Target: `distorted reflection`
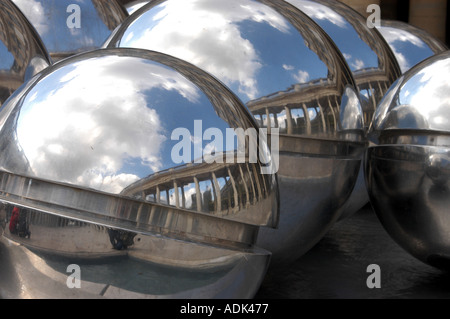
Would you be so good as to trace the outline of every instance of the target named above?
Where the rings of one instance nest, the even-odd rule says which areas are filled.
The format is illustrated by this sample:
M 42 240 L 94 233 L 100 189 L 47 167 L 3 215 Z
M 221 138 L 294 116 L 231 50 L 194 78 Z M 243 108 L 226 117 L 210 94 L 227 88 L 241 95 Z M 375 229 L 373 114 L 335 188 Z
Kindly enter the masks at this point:
M 423 129 L 441 131 L 447 131 L 450 123 L 450 110 L 448 107 L 450 100 L 448 93 L 450 89 L 450 82 L 447 75 L 443 70 L 450 68 L 450 60 L 444 59 L 432 64 L 416 72 L 407 78 L 401 87 L 396 97 L 396 103 L 400 106 L 408 106 L 409 111 L 405 113 L 410 117 L 416 113 L 415 120 L 411 122 L 405 119 L 398 110 L 398 106 L 394 115 L 389 114 L 384 128 L 388 128 L 391 126 L 397 128 Z M 397 123 L 392 122 L 392 115 L 397 119 Z
M 108 228 L 108 233 L 112 247 L 117 250 L 127 249 L 128 247 L 133 245 L 134 243 L 133 239 L 138 234 L 127 231 L 116 229 Z
M 30 238 L 31 234 L 29 227 L 28 209 L 24 208 L 19 209 L 17 206 L 14 206 L 12 210 L 8 228 L 11 234 L 16 235 L 20 237 Z
M 304 12 L 323 28 L 335 43 L 343 55 L 352 71 L 357 86 L 361 96 L 365 125 L 368 127 L 379 102 L 392 83 L 397 79 L 401 72 L 396 60 L 389 48 L 385 43 L 381 36 L 376 30 L 368 28 L 363 17 L 341 2 L 332 0 L 286 0 Z
M 251 151 L 258 155 L 260 149 L 265 150 L 267 141 L 262 139 L 252 145 L 244 141 L 242 158 L 238 159 L 242 141 L 247 137 L 233 134 L 229 142 L 229 131 L 252 129 L 257 132 L 253 119 L 239 100 L 221 83 L 206 73 L 186 62 L 157 52 L 134 49 L 103 49 L 82 54 L 57 63 L 36 77 L 9 100 L 0 114 L 2 155 L 0 159 L 0 176 L 4 181 L 3 190 L 9 194 L 26 195 L 28 200 L 44 200 L 65 207 L 74 205 L 90 216 L 119 216 L 135 222 L 142 217 L 144 227 L 158 223 L 159 219 L 151 219 L 156 208 L 160 214 L 173 214 L 171 210 L 181 208 L 196 212 L 205 212 L 261 225 L 276 224 L 278 211 L 275 172 L 262 173 L 262 168 L 271 164 L 260 157 L 250 160 Z M 179 128 L 187 132 L 183 160 L 175 159 L 173 150 L 181 142 L 172 135 Z M 220 140 L 212 150 L 206 133 L 209 129 Z M 91 189 L 127 196 L 127 200 L 98 194 Z M 59 187 L 44 180 L 65 184 Z M 158 208 L 150 206 L 149 201 L 157 203 Z M 66 204 L 66 198 L 70 198 L 71 205 Z M 16 188 L 20 184 L 29 186 Z M 174 227 L 185 227 L 177 223 Z
M 0 4 L 0 107 L 8 97 L 22 84 L 31 77 L 51 64 L 50 58 L 41 41 L 20 11 L 9 1 L 2 1 Z
M 269 6 L 252 0 L 225 1 L 181 1 L 176 0 L 164 2 L 152 9 L 143 12 L 130 23 L 128 28 L 122 29 L 123 33 L 112 40 L 112 44 L 122 47 L 134 47 L 158 50 L 164 48 L 164 52 L 184 59 L 217 76 L 237 93 L 244 102 L 271 93 L 284 90 L 295 82 L 302 82 L 327 77 L 327 66 L 317 58 L 315 53 L 305 48 L 304 42 L 298 39 L 298 31 L 294 29 L 282 15 Z M 269 40 L 274 48 L 280 45 L 282 49 L 269 51 L 265 49 Z M 312 38 L 307 40 L 310 46 L 314 47 L 314 41 Z M 315 68 L 306 67 L 315 64 Z M 266 64 L 271 60 L 271 66 Z
M 73 54 L 97 48 L 106 40 L 111 33 L 128 15 L 123 6 L 116 0 L 60 0 L 56 1 L 40 0 L 12 0 L 24 14 L 35 28 L 55 61 Z M 70 22 L 79 23 L 76 27 L 72 26 Z
M 450 128 L 449 94 L 450 90 L 450 82 L 448 78 L 450 67 L 450 55 L 447 51 L 428 58 L 410 69 L 395 83 L 382 101 L 369 134 L 372 143 L 367 150 L 365 166 L 367 186 L 375 210 L 387 231 L 394 240 L 407 251 L 424 262 L 443 269 L 448 269 L 450 252 L 449 229 L 450 222 L 448 211 L 450 164 L 449 134 Z
M 201 298 L 253 298 L 265 274 L 270 257 L 269 252 L 247 246 L 243 248 L 229 247 L 225 248 L 218 245 L 204 245 L 192 242 L 130 231 L 68 218 L 7 203 L 0 202 L 1 227 L 0 232 L 0 247 L 2 255 L 9 258 L 1 258 L 0 295 L 4 297 L 23 298 L 22 290 L 26 290 L 26 296 L 36 298 L 74 298 L 75 295 L 81 298 L 170 298 L 189 298 L 193 296 Z M 26 213 L 27 227 L 32 233 L 32 237 L 22 237 L 9 231 L 14 220 L 11 216 L 19 210 Z M 67 285 L 68 265 L 74 263 L 81 268 L 81 283 L 78 289 L 69 289 Z
M 156 108 L 158 100 L 149 99 L 148 91 L 157 90 L 161 96 L 164 90 L 177 92 L 179 96 L 192 103 L 198 102 L 201 92 L 182 76 L 171 70 L 162 66 L 135 59 L 124 58 L 120 66 L 112 67 L 117 60 L 106 57 L 72 64 L 69 72 L 55 72 L 43 80 L 47 85 L 31 89 L 23 102 L 24 106 L 18 121 L 17 135 L 24 155 L 27 159 L 34 174 L 111 192 L 118 193 L 126 186 L 144 176 L 163 168 L 163 160 L 168 160 L 160 154 L 163 142 L 168 138 Z M 136 77 L 132 79 L 124 75 L 131 72 Z M 102 85 L 97 85 L 98 78 L 102 78 Z
M 443 52 L 448 49 L 445 44 L 441 43 L 438 39 L 433 37 L 425 31 L 409 24 L 400 21 L 382 20 L 378 29 L 391 48 L 400 66 L 402 73 L 404 73 L 418 63 L 433 55 Z

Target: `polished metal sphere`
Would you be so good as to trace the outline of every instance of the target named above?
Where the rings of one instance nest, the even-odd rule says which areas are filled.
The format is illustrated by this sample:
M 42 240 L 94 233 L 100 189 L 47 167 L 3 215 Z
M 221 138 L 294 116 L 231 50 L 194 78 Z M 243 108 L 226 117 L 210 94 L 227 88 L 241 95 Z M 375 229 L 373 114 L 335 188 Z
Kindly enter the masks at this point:
M 415 257 L 433 266 L 450 269 L 450 217 L 449 213 L 450 197 L 450 108 L 448 102 L 450 98 L 450 52 L 447 51 L 427 59 L 413 67 L 395 82 L 380 104 L 369 132 L 370 144 L 366 157 L 366 178 L 371 201 L 374 208 L 383 225 L 392 238 Z
M 237 134 L 239 129 L 250 133 L 258 129 L 254 119 L 237 97 L 222 84 L 205 72 L 183 61 L 160 53 L 136 49 L 101 49 L 66 58 L 44 70 L 6 102 L 0 113 L 0 200 L 7 204 L 1 212 L 4 230 L 0 240 L 0 253 L 11 257 L 0 261 L 0 296 L 13 297 L 91 297 L 99 294 L 110 297 L 197 297 L 250 298 L 255 294 L 268 267 L 271 253 L 255 246 L 259 226 L 276 227 L 279 216 L 278 186 L 275 174 L 271 172 L 271 160 L 264 135 L 259 136 L 254 144 L 245 143 L 246 136 Z M 66 284 L 68 264 L 78 264 L 81 269 L 81 289 L 69 290 Z M 22 221 L 13 210 L 14 206 L 20 209 Z
M 82 52 L 99 48 L 112 32 L 128 15 L 124 7 L 116 0 L 90 0 L 86 1 L 78 0 L 59 0 L 55 1 L 43 0 L 12 0 L 24 14 L 37 31 L 54 61 Z
M 47 67 L 52 63 L 49 55 L 40 38 L 24 16 L 10 0 L 0 2 L 0 106 L 4 103 L 6 99 L 26 81 L 40 71 Z
M 343 57 L 326 35 L 313 21 L 293 6 L 283 1 L 223 0 L 169 0 L 149 3 L 130 16 L 107 42 L 104 47 L 131 47 L 148 49 L 163 52 L 190 62 L 215 76 L 229 87 L 246 105 L 260 126 L 266 129 L 270 138 L 272 151 L 279 152 L 280 214 L 279 229 L 261 229 L 257 244 L 273 253 L 272 263 L 290 261 L 301 256 L 319 241 L 339 217 L 340 210 L 353 189 L 361 162 L 361 153 L 365 148 L 363 114 L 353 78 Z
M 285 0 L 304 12 L 318 24 L 332 39 L 342 53 L 351 70 L 360 94 L 366 128 L 370 125 L 374 113 L 379 102 L 393 82 L 401 75 L 401 71 L 391 50 L 383 38 L 375 28 L 369 28 L 363 16 L 350 7 L 339 1 L 333 0 Z M 363 207 L 369 200 L 365 184 L 363 166 L 361 165 L 356 185 L 341 215 L 341 219 L 347 218 Z
M 426 31 L 405 22 L 392 20 L 381 20 L 380 26 L 376 27 L 389 45 L 397 60 L 402 72 L 404 73 L 415 65 L 429 57 L 448 50 L 448 47 L 438 39 L 434 37 Z

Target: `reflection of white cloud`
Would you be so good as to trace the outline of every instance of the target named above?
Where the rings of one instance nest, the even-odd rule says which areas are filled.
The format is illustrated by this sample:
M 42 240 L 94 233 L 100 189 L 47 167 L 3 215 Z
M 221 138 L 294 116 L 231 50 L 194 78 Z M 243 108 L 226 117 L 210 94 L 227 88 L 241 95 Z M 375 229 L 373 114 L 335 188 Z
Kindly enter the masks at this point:
M 354 58 L 351 54 L 343 52 L 342 54 L 346 61 L 348 65 L 352 67 L 353 70 L 360 70 L 364 68 L 365 66 L 365 64 L 363 60 L 356 58 Z
M 146 64 L 137 59 L 121 57 L 122 64 L 117 64 L 117 57 L 104 57 L 100 59 L 92 59 L 72 64 L 72 71 L 62 75 L 57 71 L 42 80 L 40 88 L 44 86 L 53 88 L 47 92 L 40 92 L 37 96 L 30 91 L 31 100 L 26 100 L 18 124 L 17 134 L 32 170 L 39 176 L 89 187 L 104 191 L 118 193 L 125 187 L 142 177 L 137 171 L 144 169 L 146 175 L 161 168 L 160 148 L 166 138 L 158 114 L 152 107 L 152 100 L 146 100 L 144 90 L 159 88 L 176 91 L 193 102 L 198 96 L 197 89 L 187 80 L 177 73 L 160 65 Z M 124 74 L 134 74 L 132 79 Z M 60 84 L 54 84 L 56 79 Z
M 47 18 L 45 14 L 45 10 L 40 2 L 35 0 L 13 0 L 14 3 L 19 7 L 21 11 L 30 21 L 37 31 L 41 36 L 47 33 L 49 29 Z
M 334 24 L 342 28 L 346 27 L 347 23 L 345 19 L 330 8 L 322 4 L 307 0 L 286 0 L 290 3 L 299 8 L 310 17 L 316 20 L 324 20 Z
M 304 83 L 308 81 L 310 77 L 308 72 L 300 70 L 293 76 L 296 81 L 298 81 L 298 83 Z
M 236 82 L 239 86 L 239 91 L 250 99 L 254 99 L 258 93 L 256 74 L 262 66 L 258 53 L 250 42 L 240 32 L 238 23 L 247 20 L 267 23 L 283 32 L 288 32 L 288 26 L 285 20 L 276 12 L 269 7 L 260 3 L 248 0 L 232 1 L 222 1 L 200 0 L 194 1 L 174 0 L 159 4 L 160 11 L 152 19 L 158 22 L 152 28 L 148 28 L 140 37 L 125 35 L 122 46 L 147 48 L 147 49 L 160 50 L 164 47 L 164 52 L 191 62 L 219 78 L 228 85 Z
M 424 42 L 420 38 L 409 32 L 404 30 L 384 26 L 377 29 L 382 35 L 386 41 L 389 45 L 395 56 L 403 73 L 410 69 L 413 66 L 407 60 L 404 54 L 398 50 L 398 45 L 396 45 L 396 42 L 401 42 L 408 43 L 420 48 L 424 48 L 425 46 Z
M 354 69 L 359 70 L 363 69 L 365 65 L 364 61 L 354 58 L 356 59 L 352 59 L 354 60 L 350 62 L 350 64 Z
M 448 93 L 450 89 L 450 83 L 448 79 L 448 74 L 444 71 L 450 69 L 450 61 L 448 59 L 435 62 L 416 74 L 413 78 L 409 79 L 402 91 L 410 93 L 408 94 L 402 94 L 400 102 L 406 105 L 410 105 L 418 109 L 418 111 L 426 120 L 434 130 L 440 130 L 447 131 L 450 123 L 450 112 L 448 106 L 450 103 L 450 98 Z
M 415 46 L 421 47 L 425 47 L 424 43 L 420 38 L 413 34 L 405 30 L 387 27 L 381 27 L 376 29 L 381 32 L 384 38 L 388 43 L 392 43 L 397 41 L 402 42 L 413 44 Z

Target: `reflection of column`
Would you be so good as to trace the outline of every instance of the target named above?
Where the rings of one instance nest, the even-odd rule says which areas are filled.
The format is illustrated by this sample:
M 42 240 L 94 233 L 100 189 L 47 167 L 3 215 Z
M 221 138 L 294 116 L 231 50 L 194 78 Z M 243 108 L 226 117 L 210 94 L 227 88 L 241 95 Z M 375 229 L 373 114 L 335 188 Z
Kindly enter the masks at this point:
M 250 181 L 252 189 L 253 195 L 253 204 L 256 204 L 256 197 L 255 182 L 253 180 L 252 175 L 249 168 L 249 164 L 247 162 L 246 167 L 247 171 Z
M 175 197 L 175 206 L 178 208 L 180 208 L 179 195 L 178 185 L 176 181 L 173 182 L 174 187 Z
M 156 186 L 156 202 L 158 203 L 162 202 L 160 200 L 160 191 L 159 186 Z
M 367 18 L 372 12 L 367 13 L 367 7 L 372 4 L 380 5 L 380 0 L 339 0 L 343 3 L 344 3 L 352 8 L 358 12 L 362 15 Z
M 222 211 L 221 204 L 221 197 L 220 186 L 214 172 L 212 172 L 212 184 L 215 192 L 216 202 L 216 210 L 217 212 L 221 212 Z
M 201 193 L 198 180 L 197 177 L 194 176 L 194 180 L 196 193 L 196 198 L 197 212 L 201 212 L 202 208 L 201 197 Z
M 302 103 L 302 107 L 304 114 L 305 121 L 306 123 L 306 133 L 307 135 L 311 135 L 311 124 L 309 116 L 309 113 L 307 108 L 305 104 L 306 103 Z
M 185 208 L 186 208 L 186 202 L 184 189 L 184 185 L 181 186 L 182 200 L 182 207 Z
M 245 191 L 246 195 L 246 206 L 249 206 L 250 202 L 250 198 L 249 193 L 247 182 L 246 182 L 243 170 L 241 165 L 239 165 L 239 168 Z
M 227 166 L 227 171 L 232 185 L 234 196 L 234 203 L 233 212 L 237 211 L 239 208 L 239 201 L 238 194 L 235 181 L 234 180 L 233 176 L 231 173 L 230 169 Z
M 331 97 L 327 96 L 328 106 L 331 111 L 331 112 L 333 119 L 334 129 L 338 128 L 337 127 L 337 124 L 336 115 L 333 107 L 331 103 L 330 98 Z
M 292 133 L 293 135 L 292 121 L 292 117 L 290 111 L 290 109 L 286 106 L 285 105 L 286 118 L 287 134 L 291 135 Z
M 445 42 L 446 32 L 445 34 L 446 25 L 447 0 L 410 0 L 409 19 L 410 24 L 418 27 L 427 31 L 432 35 L 436 37 L 441 41 Z
M 319 101 L 317 99 L 317 102 L 319 110 L 321 120 L 322 128 L 322 132 L 325 133 L 326 133 L 326 124 L 325 115 L 323 111 L 323 109 Z

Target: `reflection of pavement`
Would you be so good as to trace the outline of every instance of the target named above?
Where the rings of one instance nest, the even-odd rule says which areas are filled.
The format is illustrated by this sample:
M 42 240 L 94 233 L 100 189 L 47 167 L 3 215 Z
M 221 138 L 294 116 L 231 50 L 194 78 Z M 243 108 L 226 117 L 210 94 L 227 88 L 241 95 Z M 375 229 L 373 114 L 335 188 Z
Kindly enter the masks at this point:
M 5 237 L 23 245 L 29 248 L 34 248 L 40 251 L 55 254 L 64 255 L 81 258 L 87 258 L 94 255 L 94 258 L 114 256 L 126 255 L 125 251 L 114 250 L 109 239 L 109 235 L 106 231 L 102 241 L 97 236 L 94 242 L 90 233 L 94 231 L 88 227 L 71 227 L 69 226 L 61 228 L 55 227 L 48 227 L 36 225 L 30 225 L 31 234 L 30 238 L 24 238 L 14 235 L 9 232 L 8 223 L 4 235 Z M 72 240 L 60 240 L 63 238 L 72 238 Z
M 310 251 L 288 267 L 283 269 L 279 268 L 269 270 L 261 287 L 255 298 L 269 298 L 297 299 L 318 298 L 324 299 L 333 298 L 361 298 L 365 299 L 374 298 L 450 298 L 450 273 L 446 273 L 425 264 L 411 256 L 393 241 L 381 225 L 371 207 L 367 205 L 357 213 L 350 217 L 335 224 L 326 236 Z M 381 269 L 381 288 L 369 289 L 366 284 L 367 278 L 372 274 L 366 271 L 369 264 L 378 264 Z

